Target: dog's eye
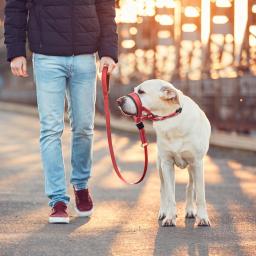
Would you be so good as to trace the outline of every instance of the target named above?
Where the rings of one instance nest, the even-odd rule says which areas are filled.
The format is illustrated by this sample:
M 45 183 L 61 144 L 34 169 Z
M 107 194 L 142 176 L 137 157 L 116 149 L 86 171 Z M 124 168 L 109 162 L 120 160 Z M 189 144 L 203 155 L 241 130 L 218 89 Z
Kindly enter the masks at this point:
M 138 91 L 139 94 L 144 94 L 146 92 L 140 89 Z

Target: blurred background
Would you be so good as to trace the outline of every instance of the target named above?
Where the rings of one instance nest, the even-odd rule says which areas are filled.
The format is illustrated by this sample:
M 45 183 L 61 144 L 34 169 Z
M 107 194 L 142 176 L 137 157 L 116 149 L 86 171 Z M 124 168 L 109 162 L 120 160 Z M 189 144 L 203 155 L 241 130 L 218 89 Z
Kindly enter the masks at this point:
M 120 114 L 115 105 L 114 100 L 119 96 L 129 92 L 139 83 L 147 79 L 158 78 L 172 82 L 178 88 L 191 97 L 203 108 L 215 129 L 256 136 L 256 81 L 255 77 L 256 69 L 256 0 L 118 0 L 116 4 L 116 20 L 118 25 L 119 41 L 119 64 L 111 78 L 111 87 L 112 113 L 117 116 Z M 9 64 L 6 60 L 3 32 L 4 6 L 6 1 L 0 0 L 0 100 L 4 101 L 36 105 L 35 90 L 31 66 L 31 53 L 27 47 L 30 78 L 16 78 L 11 74 Z M 103 114 L 101 92 L 100 83 L 98 87 L 97 111 Z

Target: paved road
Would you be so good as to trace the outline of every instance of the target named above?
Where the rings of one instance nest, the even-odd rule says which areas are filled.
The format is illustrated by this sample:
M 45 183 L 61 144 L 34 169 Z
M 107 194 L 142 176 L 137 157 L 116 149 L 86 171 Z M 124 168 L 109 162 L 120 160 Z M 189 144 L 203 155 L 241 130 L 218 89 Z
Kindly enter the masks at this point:
M 153 141 L 150 146 L 150 160 L 149 173 L 144 183 L 137 186 L 127 186 L 122 184 L 113 173 L 107 149 L 105 131 L 95 130 L 94 151 L 94 169 L 90 184 L 96 208 L 93 216 L 89 219 L 78 219 L 72 209 L 73 201 L 70 205 L 71 223 L 67 225 L 48 225 L 47 218 L 49 210 L 43 189 L 42 167 L 40 160 L 38 139 L 39 133 L 39 125 L 36 117 L 0 112 L 0 256 L 46 256 L 70 255 L 74 256 L 135 255 L 143 256 L 148 255 L 162 256 L 173 255 L 240 255 L 256 255 L 256 159 L 255 155 L 243 152 L 234 152 L 211 148 L 205 160 L 206 170 L 206 190 L 209 213 L 212 224 L 212 228 L 197 228 L 192 221 L 185 222 L 184 215 L 185 185 L 188 177 L 185 170 L 177 170 L 176 183 L 176 194 L 178 210 L 177 227 L 161 227 L 157 219 L 159 203 L 159 185 L 158 174 L 155 167 L 155 159 L 156 147 Z M 137 177 L 133 170 L 141 169 L 143 156 L 138 143 L 134 142 L 133 138 L 120 134 L 114 134 L 114 140 L 120 163 L 127 170 L 126 175 L 131 179 Z M 63 136 L 63 150 L 68 181 L 70 166 L 70 134 L 69 125 L 67 123 Z M 73 198 L 71 185 L 69 191 Z

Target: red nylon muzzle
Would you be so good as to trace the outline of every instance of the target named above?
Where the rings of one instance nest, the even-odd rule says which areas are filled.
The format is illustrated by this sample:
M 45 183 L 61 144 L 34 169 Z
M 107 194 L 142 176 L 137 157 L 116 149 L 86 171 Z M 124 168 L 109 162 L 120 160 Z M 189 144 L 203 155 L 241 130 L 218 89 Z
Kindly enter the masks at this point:
M 137 93 L 133 92 L 132 92 L 127 95 L 127 96 L 132 99 L 136 107 L 136 115 L 132 117 L 134 118 L 134 119 L 137 123 L 142 121 L 146 119 L 151 119 L 149 118 L 154 116 L 153 115 L 150 110 L 149 110 L 143 106 L 140 98 Z M 143 112 L 146 112 L 147 114 L 148 115 L 143 115 Z
M 142 121 L 146 120 L 159 121 L 164 120 L 168 118 L 173 117 L 181 113 L 182 109 L 181 107 L 176 110 L 176 111 L 171 113 L 168 115 L 164 116 L 160 116 L 153 114 L 150 110 L 143 106 L 140 98 L 138 94 L 134 92 L 132 92 L 127 95 L 127 96 L 132 99 L 136 107 L 136 115 L 133 115 L 133 117 L 136 123 L 142 122 Z M 142 114 L 145 112 L 147 114 Z

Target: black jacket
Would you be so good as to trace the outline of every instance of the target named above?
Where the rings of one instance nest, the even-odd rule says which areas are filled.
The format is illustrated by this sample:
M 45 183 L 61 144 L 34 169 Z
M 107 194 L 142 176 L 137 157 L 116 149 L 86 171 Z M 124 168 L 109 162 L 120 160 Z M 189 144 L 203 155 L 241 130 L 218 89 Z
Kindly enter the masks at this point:
M 5 43 L 7 47 L 7 61 L 11 61 L 13 57 L 22 56 L 26 56 L 26 39 L 28 37 L 29 49 L 33 52 L 49 55 L 69 56 L 73 55 L 98 52 L 99 57 L 106 56 L 112 57 L 116 63 L 118 60 L 118 42 L 117 27 L 115 21 L 115 0 L 6 0 L 4 23 L 4 29 Z

